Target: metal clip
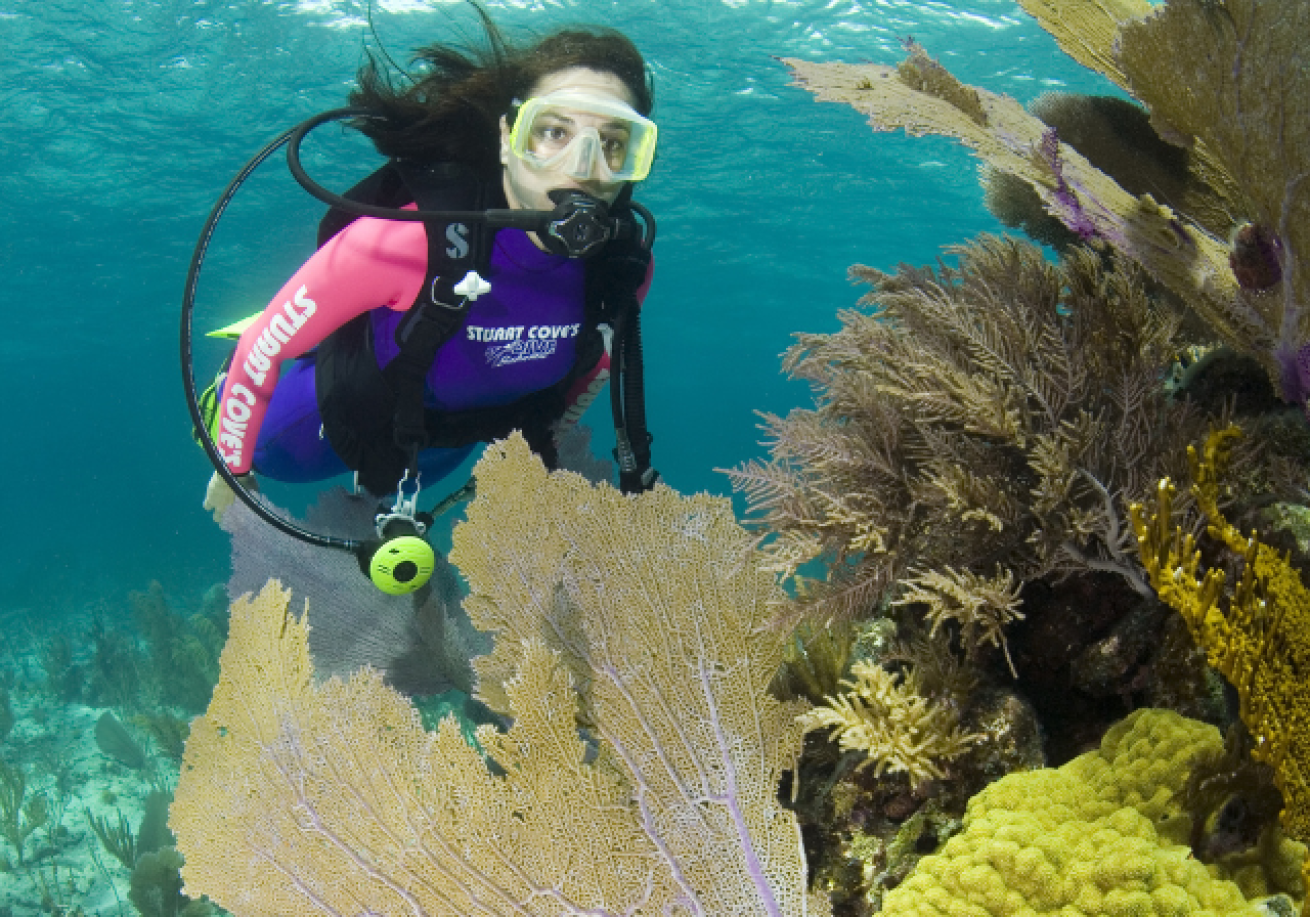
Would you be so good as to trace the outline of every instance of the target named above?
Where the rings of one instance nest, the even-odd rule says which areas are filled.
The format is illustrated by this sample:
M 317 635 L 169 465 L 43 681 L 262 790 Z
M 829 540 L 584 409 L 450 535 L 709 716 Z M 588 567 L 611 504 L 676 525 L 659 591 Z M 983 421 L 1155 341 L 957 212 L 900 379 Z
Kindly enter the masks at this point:
M 407 469 L 397 486 L 395 500 L 388 513 L 379 513 L 374 517 L 375 529 L 379 538 L 386 538 L 386 528 L 393 522 L 402 521 L 412 526 L 418 536 L 424 536 L 428 528 L 427 524 L 416 518 L 417 503 L 421 488 L 419 480 L 421 476 L 416 474 L 412 480 Z M 412 493 L 406 494 L 406 482 L 412 483 Z
M 416 511 L 418 496 L 421 489 L 420 482 L 421 475 L 417 474 L 411 479 L 407 468 L 396 488 L 396 499 L 391 509 L 392 513 L 413 517 Z M 412 494 L 406 495 L 405 484 L 411 482 L 413 489 Z

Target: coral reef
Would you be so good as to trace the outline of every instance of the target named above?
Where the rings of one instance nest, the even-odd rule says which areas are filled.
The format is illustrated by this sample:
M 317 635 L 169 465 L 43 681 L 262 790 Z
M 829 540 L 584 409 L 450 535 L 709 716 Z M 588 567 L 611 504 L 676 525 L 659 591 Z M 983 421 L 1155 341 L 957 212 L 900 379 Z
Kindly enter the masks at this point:
M 943 763 L 961 755 L 972 745 L 982 739 L 981 735 L 967 734 L 960 729 L 957 709 L 925 699 L 919 671 L 912 667 L 905 676 L 898 676 L 880 667 L 860 660 L 851 667 L 852 680 L 842 682 L 850 690 L 826 698 L 827 705 L 815 707 L 800 717 L 800 723 L 808 731 L 828 729 L 843 750 L 863 752 L 865 756 L 858 767 L 873 765 L 873 774 L 876 778 L 885 772 L 906 774 L 915 782 L 944 776 Z
M 1153 513 L 1136 504 L 1131 513 L 1144 564 L 1161 598 L 1181 613 L 1197 643 L 1205 649 L 1209 662 L 1237 689 L 1241 717 L 1255 739 L 1251 755 L 1271 766 L 1285 805 L 1280 819 L 1288 836 L 1310 844 L 1310 696 L 1305 687 L 1305 674 L 1310 668 L 1310 593 L 1286 558 L 1253 537 L 1246 537 L 1227 521 L 1219 506 L 1221 482 L 1238 429 L 1231 426 L 1208 436 L 1202 455 L 1189 446 L 1193 485 L 1190 490 L 1207 522 L 1206 535 L 1243 560 L 1240 577 L 1230 590 L 1222 566 L 1202 567 L 1203 556 L 1196 539 L 1171 523 L 1175 487 L 1167 479 L 1160 482 Z M 1310 882 L 1309 861 L 1304 874 Z
M 1234 718 L 1221 684 L 1157 594 L 1134 539 L 1128 508 L 1183 471 L 1183 446 L 1237 415 L 1252 432 L 1228 488 L 1204 498 L 1242 524 L 1256 517 L 1281 520 L 1283 544 L 1296 540 L 1294 517 L 1277 500 L 1307 501 L 1302 411 L 1310 391 L 1310 273 L 1299 259 L 1310 243 L 1310 79 L 1298 36 L 1310 30 L 1307 0 L 1023 0 L 1068 53 L 1127 89 L 1132 100 L 1046 94 L 1031 106 L 960 82 L 910 38 L 899 67 L 786 62 L 799 86 L 868 114 L 873 129 L 956 137 L 982 159 L 989 206 L 1059 252 L 1054 266 L 1036 246 L 985 237 L 953 250 L 959 267 L 851 271 L 873 289 L 832 335 L 800 334 L 784 369 L 813 386 L 815 408 L 764 420 L 772 458 L 729 471 L 764 533 L 774 568 L 795 577 L 798 613 L 813 621 L 880 616 L 963 660 L 980 685 L 959 707 L 961 729 L 1002 721 L 1017 740 L 1010 754 L 988 759 L 981 744 L 955 759 L 945 780 L 872 782 L 811 741 L 800 769 L 807 852 L 844 916 L 878 907 L 971 913 L 1073 907 L 1083 912 L 1251 910 L 1236 889 L 1221 890 L 1182 845 L 1192 842 L 1214 877 L 1239 876 L 1248 893 L 1304 894 L 1288 866 L 1300 849 L 1273 824 L 1268 784 L 1209 776 L 1190 806 L 1179 798 L 1188 773 L 1205 774 L 1222 750 L 1212 728 L 1205 755 L 1171 771 L 1167 818 L 1140 800 L 1105 797 L 1105 811 L 1056 810 L 1031 817 L 1013 836 L 1038 849 L 1015 869 L 1016 850 L 967 831 L 947 845 L 956 861 L 922 860 L 923 885 L 912 878 L 882 897 L 960 812 L 958 793 L 1038 760 L 1082 762 L 1027 778 L 1026 796 L 1086 794 L 1069 782 L 1110 722 L 1147 703 L 1170 704 L 1226 727 Z M 1306 720 L 1289 698 L 1297 678 L 1285 673 L 1251 694 L 1289 714 L 1278 742 L 1252 727 L 1262 760 L 1281 762 L 1280 786 L 1296 783 Z M 1248 649 L 1304 673 L 1301 651 L 1266 624 L 1245 650 L 1209 660 L 1254 684 L 1261 669 Z M 855 739 L 860 718 L 854 689 L 804 721 Z M 1159 532 L 1200 525 L 1187 493 L 1160 511 Z M 1045 860 L 1069 864 L 1055 890 L 1024 887 Z M 1003 836 L 1009 815 L 984 813 L 991 788 L 970 806 L 970 818 Z M 1135 755 L 1168 760 L 1170 727 L 1160 726 Z M 1283 827 L 1294 837 L 1299 804 L 1289 800 Z M 1008 668 L 1017 695 L 995 696 Z M 965 862 L 967 852 L 987 848 L 990 861 Z M 1239 687 L 1244 721 L 1255 714 Z
M 913 135 L 933 133 L 959 138 L 994 170 L 1028 184 L 1071 233 L 1132 258 L 1201 317 L 1215 339 L 1259 360 L 1285 401 L 1305 403 L 1310 386 L 1310 276 L 1301 257 L 1310 247 L 1310 72 L 1300 63 L 1301 37 L 1310 30 L 1310 3 L 1294 0 L 1172 0 L 1156 8 L 1140 0 L 1025 0 L 1024 5 L 1073 58 L 1107 76 L 1149 109 L 1151 126 L 1159 137 L 1187 151 L 1189 183 L 1168 207 L 1150 193 L 1129 191 L 1088 160 L 1056 130 L 1009 98 L 961 84 L 915 43 L 901 66 L 822 64 L 787 59 L 798 83 L 824 100 L 846 103 L 869 115 L 874 130 L 903 129 Z
M 1137 711 L 1107 733 L 1100 748 L 1058 769 L 1042 769 L 1005 776 L 970 801 L 961 830 L 936 854 L 923 858 L 905 881 L 886 895 L 883 915 L 994 914 L 1050 914 L 1076 912 L 1089 915 L 1257 914 L 1235 885 L 1214 877 L 1179 842 L 1178 836 L 1189 820 L 1180 800 L 1191 768 L 1220 743 L 1217 731 L 1169 712 L 1145 709 Z
M 867 115 L 873 130 L 955 137 L 983 161 L 989 204 L 1060 251 L 1059 267 L 1048 265 L 1036 248 L 984 237 L 957 249 L 958 268 L 852 271 L 873 287 L 862 312 L 845 311 L 836 335 L 799 334 L 784 369 L 812 385 L 817 407 L 764 422 L 772 459 L 729 472 L 746 496 L 779 570 L 808 573 L 816 559 L 827 574 L 821 582 L 797 580 L 802 609 L 822 616 L 919 615 L 986 676 L 996 677 L 999 655 L 1040 710 L 1051 758 L 1063 760 L 1088 748 L 1109 721 L 1151 699 L 1172 699 L 1218 722 L 1228 714 L 1201 660 L 1164 636 L 1168 625 L 1136 555 L 1126 507 L 1152 493 L 1157 477 L 1181 474 L 1181 445 L 1236 414 L 1255 432 L 1224 502 L 1231 517 L 1242 520 L 1284 497 L 1304 499 L 1306 447 L 1294 445 L 1282 402 L 1302 405 L 1310 388 L 1310 274 L 1299 259 L 1310 240 L 1310 74 L 1302 64 L 1296 30 L 1310 27 L 1310 2 L 1259 0 L 1025 0 L 1024 5 L 1075 59 L 1116 81 L 1132 99 L 1043 94 L 1027 111 L 1015 99 L 963 84 L 911 38 L 899 66 L 822 64 L 786 59 L 796 83 L 823 101 L 847 104 Z
M 807 896 L 799 831 L 777 799 L 778 777 L 800 752 L 799 705 L 779 703 L 766 690 L 783 657 L 785 635 L 766 626 L 783 597 L 722 498 L 680 496 L 663 486 L 633 499 L 564 471 L 549 475 L 518 436 L 490 447 L 477 467 L 479 493 L 455 534 L 454 558 L 470 581 L 468 609 L 476 625 L 496 631 L 496 648 L 478 664 L 482 699 L 514 720 L 506 732 L 484 725 L 476 737 L 487 758 L 466 742 L 452 717 L 427 735 L 413 706 L 370 669 L 317 683 L 308 647 L 308 619 L 287 610 L 287 592 L 274 584 L 235 602 L 218 685 L 207 713 L 192 726 L 172 814 L 188 895 L 206 893 L 237 915 L 315 909 L 341 913 L 516 914 L 592 913 L 823 914 L 827 902 Z
M 1054 266 L 1030 243 L 984 237 L 958 250 L 959 266 L 920 270 L 904 266 L 894 275 L 859 267 L 852 274 L 874 286 L 863 302 L 870 311 L 841 311 L 842 329 L 833 335 L 802 334 L 784 359 L 787 371 L 812 385 L 818 407 L 765 418 L 772 461 L 753 462 L 729 472 L 735 487 L 745 490 L 758 522 L 776 535 L 770 549 L 786 571 L 821 556 L 830 566 L 827 583 L 806 583 L 803 600 L 827 615 L 867 616 L 898 582 L 912 581 L 934 622 L 950 617 L 966 633 L 966 648 L 1001 641 L 1001 627 L 1017 613 L 1013 586 L 1059 572 L 1109 570 L 1149 596 L 1126 521 L 1126 504 L 1147 494 L 1159 476 L 1180 471 L 1183 445 L 1204 430 L 1205 418 L 1184 404 L 1173 403 L 1158 377 L 1179 347 L 1177 314 L 1145 293 L 1136 271 L 1078 248 Z

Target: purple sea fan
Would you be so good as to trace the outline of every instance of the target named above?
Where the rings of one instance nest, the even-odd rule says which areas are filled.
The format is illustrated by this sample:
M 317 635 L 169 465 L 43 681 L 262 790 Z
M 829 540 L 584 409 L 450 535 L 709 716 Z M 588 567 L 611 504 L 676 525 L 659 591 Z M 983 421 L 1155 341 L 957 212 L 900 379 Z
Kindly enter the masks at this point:
M 1290 347 L 1278 349 L 1277 358 L 1280 368 L 1280 386 L 1285 400 L 1302 405 L 1310 421 L 1310 342 L 1293 351 Z
M 228 585 L 229 595 L 257 594 L 270 579 L 277 579 L 292 592 L 298 612 L 308 603 L 315 621 L 310 642 L 316 672 L 322 677 L 336 675 L 345 678 L 364 665 L 380 671 L 391 686 L 412 695 L 435 695 L 451 688 L 470 690 L 473 678 L 469 658 L 488 649 L 489 639 L 473 629 L 460 605 L 462 596 L 458 577 L 452 566 L 439 556 L 430 585 L 412 595 L 393 596 L 382 593 L 361 573 L 356 559 L 348 553 L 307 544 L 273 529 L 238 500 L 223 517 L 222 526 L 232 536 L 232 573 Z M 372 537 L 377 501 L 354 496 L 338 486 L 324 492 L 301 523 L 313 531 L 359 540 Z
M 1248 222 L 1239 227 L 1232 237 L 1229 264 L 1239 284 L 1243 289 L 1259 291 L 1270 289 L 1282 280 L 1282 241 L 1276 233 L 1258 224 Z
M 1048 128 L 1043 133 L 1037 148 L 1037 152 L 1050 168 L 1056 180 L 1055 201 L 1050 212 L 1085 242 L 1099 236 L 1094 224 L 1083 208 L 1075 193 L 1069 186 L 1064 178 L 1060 149 L 1061 145 L 1056 128 Z

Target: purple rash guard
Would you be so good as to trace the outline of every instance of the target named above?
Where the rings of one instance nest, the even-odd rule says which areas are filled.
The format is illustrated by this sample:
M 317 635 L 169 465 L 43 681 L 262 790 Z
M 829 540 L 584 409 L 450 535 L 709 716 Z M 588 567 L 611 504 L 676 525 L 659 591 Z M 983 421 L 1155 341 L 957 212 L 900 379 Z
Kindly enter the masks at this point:
M 425 404 L 449 412 L 505 405 L 560 381 L 571 369 L 584 316 L 584 263 L 540 251 L 521 230 L 502 230 L 497 234 L 492 259 L 491 292 L 471 303 L 462 333 L 443 345 L 426 379 Z M 387 365 L 400 352 L 394 334 L 405 314 L 383 308 L 370 313 L 379 367 Z

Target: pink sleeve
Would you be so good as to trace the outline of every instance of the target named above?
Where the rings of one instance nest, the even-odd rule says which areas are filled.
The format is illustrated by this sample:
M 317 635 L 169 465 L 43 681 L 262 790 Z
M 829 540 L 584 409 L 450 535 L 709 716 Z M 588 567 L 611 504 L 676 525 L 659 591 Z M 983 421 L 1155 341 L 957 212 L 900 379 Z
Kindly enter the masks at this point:
M 253 324 L 242 335 L 233 356 L 220 406 L 217 448 L 234 474 L 250 471 L 254 448 L 283 360 L 301 356 L 350 319 L 381 306 L 407 311 L 418 295 L 426 273 L 427 243 L 422 223 L 360 218 L 326 243 L 291 278 Z
M 607 336 L 605 350 L 595 366 L 589 371 L 577 379 L 566 394 L 566 409 L 557 426 L 561 431 L 577 423 L 602 390 L 609 379 L 611 367 L 610 342 Z M 639 306 L 643 303 L 653 278 L 653 259 L 651 260 L 643 283 L 635 293 Z

